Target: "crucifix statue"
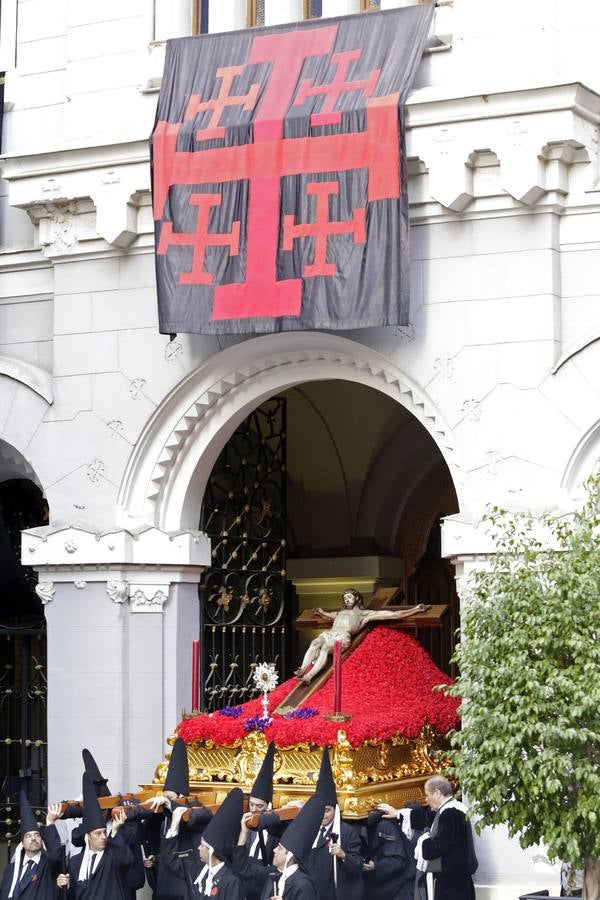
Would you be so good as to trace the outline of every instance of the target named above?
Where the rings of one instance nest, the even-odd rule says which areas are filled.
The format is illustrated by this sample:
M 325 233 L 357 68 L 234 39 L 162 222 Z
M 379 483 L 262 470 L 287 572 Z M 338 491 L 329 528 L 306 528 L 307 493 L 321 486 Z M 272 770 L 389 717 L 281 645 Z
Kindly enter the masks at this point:
M 354 589 L 348 589 L 343 592 L 341 609 L 334 611 L 329 611 L 319 608 L 315 611 L 319 616 L 331 621 L 331 627 L 320 634 L 311 641 L 300 666 L 294 673 L 307 685 L 318 675 L 327 664 L 328 656 L 332 653 L 336 641 L 341 641 L 343 651 L 349 647 L 353 637 L 369 624 L 378 621 L 410 618 L 426 612 L 430 607 L 420 604 L 415 606 L 392 609 L 365 609 L 362 593 Z

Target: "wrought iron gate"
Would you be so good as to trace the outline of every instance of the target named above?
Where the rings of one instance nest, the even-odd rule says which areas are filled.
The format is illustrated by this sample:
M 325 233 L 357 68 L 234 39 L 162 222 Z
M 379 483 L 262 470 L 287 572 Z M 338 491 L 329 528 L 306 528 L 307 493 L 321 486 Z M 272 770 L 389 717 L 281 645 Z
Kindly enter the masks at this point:
M 286 677 L 288 626 L 292 611 L 290 602 L 286 602 L 286 465 L 286 401 L 278 396 L 262 404 L 237 428 L 218 458 L 206 489 L 199 527 L 211 538 L 213 566 L 204 573 L 200 587 L 201 662 L 200 707 L 208 711 L 243 702 L 257 695 L 252 678 L 255 665 L 263 661 L 275 663 L 282 678 Z
M 0 483 L 0 644 L 0 846 L 4 841 L 9 846 L 19 839 L 19 793 L 22 788 L 27 795 L 38 821 L 43 819 L 46 802 L 47 725 L 46 720 L 46 630 L 42 605 L 35 592 L 37 578 L 33 569 L 20 564 L 21 530 L 48 522 L 47 505 L 39 488 L 28 479 L 10 479 Z
M 42 811 L 46 806 L 46 701 L 47 695 L 46 674 L 46 637 L 43 619 L 39 627 L 2 629 L 0 637 L 0 769 L 2 773 L 0 787 L 1 810 L 0 825 L 0 839 L 12 843 L 19 840 L 19 790 L 24 790 L 38 819 L 42 818 Z

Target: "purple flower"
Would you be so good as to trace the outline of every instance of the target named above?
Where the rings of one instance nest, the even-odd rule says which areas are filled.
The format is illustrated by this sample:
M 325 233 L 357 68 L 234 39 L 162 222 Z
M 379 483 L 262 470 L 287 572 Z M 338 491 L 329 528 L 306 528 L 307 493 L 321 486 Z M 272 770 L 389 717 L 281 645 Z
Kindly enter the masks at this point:
M 319 713 L 318 709 L 310 707 L 305 707 L 305 708 L 294 710 L 288 713 L 284 714 L 283 718 L 288 719 L 306 719 L 311 718 L 318 715 Z
M 244 723 L 244 730 L 248 731 L 257 730 L 263 731 L 270 725 L 272 721 L 269 717 L 254 716 L 248 718 Z
M 240 717 L 243 713 L 243 709 L 242 706 L 227 706 L 217 711 L 221 716 L 227 716 L 236 719 Z

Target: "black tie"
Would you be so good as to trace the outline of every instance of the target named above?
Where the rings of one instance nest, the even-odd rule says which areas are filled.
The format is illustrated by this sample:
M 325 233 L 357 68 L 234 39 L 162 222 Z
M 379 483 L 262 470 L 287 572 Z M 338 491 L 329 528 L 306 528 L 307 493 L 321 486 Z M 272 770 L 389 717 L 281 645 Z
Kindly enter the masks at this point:
M 325 843 L 326 838 L 327 826 L 322 826 L 320 830 L 319 839 L 319 844 L 322 845 Z
M 28 877 L 32 871 L 34 864 L 34 860 L 29 859 L 26 864 L 23 868 L 19 881 L 15 890 L 14 895 L 16 897 L 20 895 L 22 888 L 23 890 L 27 887 L 28 881 Z
M 97 855 L 97 853 L 93 853 L 91 857 L 91 858 L 88 870 L 88 881 L 92 877 L 94 870 L 94 866 Z
M 29 859 L 26 864 L 23 870 L 21 875 L 20 880 L 24 880 L 30 873 L 35 863 L 33 859 Z

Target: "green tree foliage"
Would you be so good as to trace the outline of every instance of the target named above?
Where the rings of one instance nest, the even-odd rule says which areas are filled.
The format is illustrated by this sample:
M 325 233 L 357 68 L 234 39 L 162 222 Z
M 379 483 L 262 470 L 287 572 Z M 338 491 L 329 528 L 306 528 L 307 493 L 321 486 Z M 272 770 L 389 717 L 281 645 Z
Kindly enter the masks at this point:
M 470 582 L 462 618 L 461 640 L 455 656 L 461 673 L 452 692 L 462 697 L 463 729 L 453 735 L 453 775 L 459 780 L 481 825 L 507 824 L 511 836 L 518 836 L 522 848 L 544 841 L 551 858 L 569 860 L 597 871 L 600 857 L 600 478 L 588 481 L 585 506 L 573 516 L 540 518 L 493 509 L 487 520 L 498 550 L 485 568 L 477 571 Z

